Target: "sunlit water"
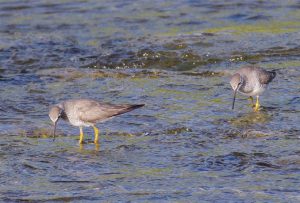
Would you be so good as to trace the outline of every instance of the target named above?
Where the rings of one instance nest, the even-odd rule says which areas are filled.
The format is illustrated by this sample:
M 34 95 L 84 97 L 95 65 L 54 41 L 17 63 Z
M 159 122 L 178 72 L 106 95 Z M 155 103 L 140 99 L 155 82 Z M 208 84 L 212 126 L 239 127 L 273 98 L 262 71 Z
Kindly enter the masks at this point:
M 232 1 L 225 3 L 214 1 L 80 1 L 2 1 L 0 3 L 0 86 L 0 199 L 7 202 L 22 201 L 77 201 L 190 202 L 208 201 L 241 202 L 300 202 L 300 129 L 299 125 L 300 89 L 300 29 L 299 1 Z M 91 98 L 114 103 L 146 103 L 145 107 L 98 125 L 101 131 L 100 147 L 93 146 L 93 129 L 84 128 L 86 144 L 78 146 L 79 130 L 62 121 L 58 125 L 58 138 L 52 142 L 52 126 L 47 114 L 49 106 L 63 100 L 71 98 Z M 276 70 L 277 76 L 261 99 L 262 109 L 259 113 L 252 112 L 249 102 L 243 95 L 238 97 L 235 110 L 231 110 L 232 92 L 228 82 L 231 72 L 245 64 L 256 64 L 268 70 Z

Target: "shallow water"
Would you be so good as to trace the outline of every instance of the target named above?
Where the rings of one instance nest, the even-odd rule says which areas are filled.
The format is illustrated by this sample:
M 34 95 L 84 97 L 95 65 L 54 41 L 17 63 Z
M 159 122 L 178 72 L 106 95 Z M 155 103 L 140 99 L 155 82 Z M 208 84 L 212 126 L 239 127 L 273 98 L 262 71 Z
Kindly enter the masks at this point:
M 299 1 L 249 1 L 224 3 L 213 1 L 126 1 L 63 1 L 0 1 L 0 137 L 0 199 L 7 202 L 22 201 L 70 201 L 197 202 L 201 201 L 264 202 L 300 202 L 300 139 L 299 114 L 300 100 L 299 93 L 300 72 L 300 28 Z M 101 131 L 100 147 L 92 145 L 93 129 L 84 128 L 87 144 L 78 146 L 78 129 L 62 121 L 58 125 L 58 138 L 52 142 L 52 126 L 47 114 L 50 105 L 69 98 L 91 98 L 114 103 L 146 103 L 145 107 L 98 125 Z M 231 111 L 232 91 L 228 82 L 231 72 L 245 64 L 256 64 L 268 70 L 276 70 L 277 76 L 261 99 L 262 109 L 259 113 L 252 112 L 247 99 L 238 95 L 235 111 Z

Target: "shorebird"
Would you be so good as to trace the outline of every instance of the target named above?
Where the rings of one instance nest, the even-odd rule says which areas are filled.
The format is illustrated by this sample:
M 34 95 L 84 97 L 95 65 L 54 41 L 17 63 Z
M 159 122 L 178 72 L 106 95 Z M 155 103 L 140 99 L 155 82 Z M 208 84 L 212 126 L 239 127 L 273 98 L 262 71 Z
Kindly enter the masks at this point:
M 53 140 L 55 139 L 55 134 L 57 122 L 61 118 L 69 123 L 74 126 L 78 126 L 80 130 L 80 135 L 79 144 L 83 143 L 84 136 L 83 131 L 83 127 L 93 127 L 94 131 L 94 143 L 98 144 L 99 139 L 98 137 L 99 133 L 99 129 L 96 127 L 96 123 L 102 122 L 107 120 L 118 115 L 125 113 L 144 106 L 144 104 L 123 104 L 119 105 L 104 103 L 90 99 L 70 99 L 72 100 L 67 100 L 55 105 L 51 107 L 49 112 L 49 116 L 54 125 Z
M 274 79 L 276 75 L 276 71 L 267 71 L 259 67 L 253 66 L 245 66 L 247 67 L 243 67 L 236 71 L 236 73 L 231 77 L 231 81 L 230 82 L 231 86 L 234 91 L 232 107 L 233 110 L 234 108 L 236 93 L 238 92 L 249 97 L 252 103 L 253 110 L 255 111 L 259 111 L 260 105 L 259 101 L 259 97 L 265 90 L 270 82 Z M 256 96 L 256 102 L 254 105 L 253 100 L 253 96 Z

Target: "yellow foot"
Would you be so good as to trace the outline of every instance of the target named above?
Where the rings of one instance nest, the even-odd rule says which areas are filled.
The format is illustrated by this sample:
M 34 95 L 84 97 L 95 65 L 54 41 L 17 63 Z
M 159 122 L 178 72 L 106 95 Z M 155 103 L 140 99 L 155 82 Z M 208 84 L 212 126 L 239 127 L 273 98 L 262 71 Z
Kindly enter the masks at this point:
M 258 106 L 259 107 L 255 106 L 253 108 L 254 112 L 256 112 L 260 111 L 261 108 Z

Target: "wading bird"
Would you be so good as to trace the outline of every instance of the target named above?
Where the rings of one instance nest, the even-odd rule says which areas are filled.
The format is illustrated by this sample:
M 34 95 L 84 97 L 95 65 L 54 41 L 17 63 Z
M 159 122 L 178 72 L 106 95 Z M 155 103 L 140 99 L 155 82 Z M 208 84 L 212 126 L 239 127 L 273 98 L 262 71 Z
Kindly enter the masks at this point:
M 231 77 L 231 81 L 230 82 L 231 86 L 234 91 L 232 107 L 233 110 L 234 108 L 235 101 L 236 95 L 236 93 L 239 92 L 244 95 L 249 96 L 251 100 L 253 109 L 255 111 L 259 111 L 260 105 L 259 101 L 259 97 L 265 90 L 270 82 L 274 79 L 276 75 L 276 71 L 267 71 L 259 67 L 251 66 L 247 66 L 241 68 L 235 72 L 235 74 Z M 253 97 L 256 96 L 256 102 L 254 105 L 253 101 Z
M 98 139 L 99 131 L 97 127 L 96 128 L 96 123 L 102 122 L 107 120 L 118 115 L 125 113 L 144 106 L 144 104 L 132 104 L 134 105 L 129 104 L 115 105 L 114 104 L 104 103 L 89 99 L 73 99 L 71 100 L 67 100 L 55 105 L 51 107 L 49 112 L 49 116 L 54 125 L 53 136 L 55 140 L 55 134 L 57 122 L 61 118 L 69 123 L 74 126 L 78 126 L 80 130 L 80 135 L 79 144 L 83 143 L 84 136 L 83 131 L 83 127 L 93 127 L 94 131 L 94 143 L 98 145 L 99 137 Z

